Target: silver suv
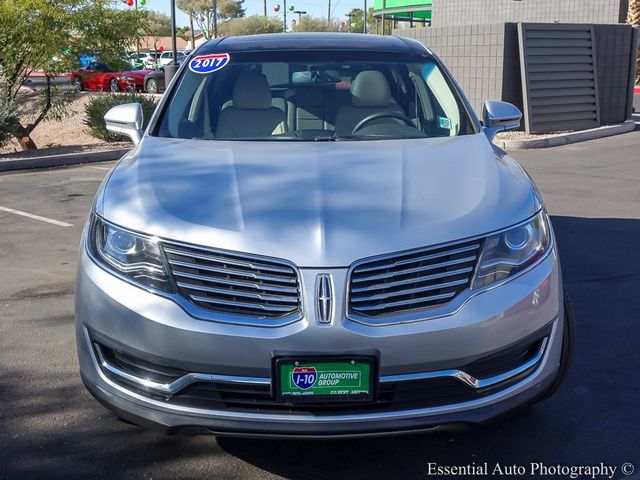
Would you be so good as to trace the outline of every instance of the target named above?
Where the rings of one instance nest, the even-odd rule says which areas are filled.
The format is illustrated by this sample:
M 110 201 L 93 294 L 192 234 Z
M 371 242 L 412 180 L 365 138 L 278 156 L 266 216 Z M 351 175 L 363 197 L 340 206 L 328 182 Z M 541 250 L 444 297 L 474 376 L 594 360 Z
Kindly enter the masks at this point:
M 144 131 L 139 104 L 115 106 L 105 117 L 108 130 L 128 135 L 136 145 L 111 171 L 100 188 L 83 235 L 77 279 L 76 328 L 81 376 L 91 393 L 118 416 L 134 423 L 176 431 L 203 431 L 220 435 L 333 436 L 409 431 L 463 423 L 481 423 L 507 411 L 550 395 L 565 375 L 571 354 L 573 320 L 565 303 L 557 249 L 550 221 L 538 192 L 521 166 L 490 142 L 495 132 L 519 126 L 519 109 L 501 102 L 486 102 L 481 125 L 456 82 L 434 54 L 419 43 L 401 38 L 348 34 L 289 34 L 217 39 L 204 44 L 185 61 Z

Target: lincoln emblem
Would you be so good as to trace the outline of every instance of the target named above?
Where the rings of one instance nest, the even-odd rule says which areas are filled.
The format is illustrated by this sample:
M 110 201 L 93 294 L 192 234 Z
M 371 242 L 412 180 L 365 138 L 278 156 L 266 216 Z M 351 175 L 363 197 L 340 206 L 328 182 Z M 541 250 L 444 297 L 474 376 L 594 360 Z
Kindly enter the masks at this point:
M 333 302 L 332 282 L 330 274 L 318 274 L 316 281 L 316 313 L 319 324 L 328 324 L 332 322 Z

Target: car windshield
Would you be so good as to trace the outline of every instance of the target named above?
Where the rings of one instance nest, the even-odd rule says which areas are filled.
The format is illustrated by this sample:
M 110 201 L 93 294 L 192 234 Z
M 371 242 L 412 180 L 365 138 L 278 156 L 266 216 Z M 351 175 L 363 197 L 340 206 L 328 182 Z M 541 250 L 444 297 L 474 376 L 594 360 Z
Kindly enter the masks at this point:
M 475 128 L 457 92 L 430 54 L 413 54 L 345 51 L 291 51 L 245 52 L 217 55 L 224 60 L 217 63 L 203 55 L 192 57 L 171 92 L 151 133 L 160 137 L 221 140 L 299 141 L 429 138 L 454 136 L 475 133 Z

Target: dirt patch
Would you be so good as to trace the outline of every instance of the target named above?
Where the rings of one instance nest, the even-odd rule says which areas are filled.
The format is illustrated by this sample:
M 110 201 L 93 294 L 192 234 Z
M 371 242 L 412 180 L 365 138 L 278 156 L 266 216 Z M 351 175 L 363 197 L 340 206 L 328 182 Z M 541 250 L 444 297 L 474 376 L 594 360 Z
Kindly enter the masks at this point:
M 76 153 L 90 151 L 126 148 L 132 144 L 126 142 L 120 143 L 107 143 L 90 135 L 84 123 L 85 115 L 85 106 L 92 97 L 101 94 L 96 92 L 81 92 L 78 97 L 68 107 L 70 114 L 61 121 L 47 121 L 40 123 L 32 133 L 32 138 L 40 150 L 34 151 L 36 156 L 64 153 Z M 0 158 L 5 159 L 29 158 L 34 155 L 34 152 L 23 152 L 16 140 L 12 141 L 0 149 Z

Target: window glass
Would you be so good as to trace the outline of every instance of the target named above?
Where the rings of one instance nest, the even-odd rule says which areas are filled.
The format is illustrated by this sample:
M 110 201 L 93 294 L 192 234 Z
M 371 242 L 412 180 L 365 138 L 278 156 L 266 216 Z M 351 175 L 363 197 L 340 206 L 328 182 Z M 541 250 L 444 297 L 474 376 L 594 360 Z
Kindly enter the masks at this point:
M 277 51 L 232 53 L 227 65 L 215 71 L 200 74 L 185 68 L 166 103 L 152 134 L 165 137 L 231 140 L 295 141 L 390 139 L 442 137 L 475 133 L 475 128 L 458 94 L 431 56 L 419 54 L 400 55 L 375 52 Z

